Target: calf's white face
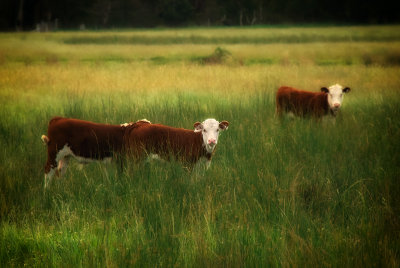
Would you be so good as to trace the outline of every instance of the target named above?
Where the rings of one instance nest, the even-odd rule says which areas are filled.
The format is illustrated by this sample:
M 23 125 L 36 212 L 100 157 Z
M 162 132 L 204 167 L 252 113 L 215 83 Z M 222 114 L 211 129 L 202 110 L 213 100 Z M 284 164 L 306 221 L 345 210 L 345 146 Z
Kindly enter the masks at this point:
M 230 123 L 226 121 L 218 122 L 217 120 L 213 119 L 206 119 L 203 123 L 197 122 L 194 124 L 195 132 L 202 132 L 203 142 L 207 152 L 212 153 L 218 141 L 219 132 L 224 130 L 228 128 L 229 124 Z
M 333 85 L 328 88 L 325 87 L 321 88 L 321 91 L 327 93 L 328 95 L 328 103 L 330 107 L 333 111 L 337 111 L 340 107 L 342 103 L 343 98 L 343 94 L 349 92 L 351 88 L 347 87 L 343 88 L 341 85 L 337 84 L 335 85 Z

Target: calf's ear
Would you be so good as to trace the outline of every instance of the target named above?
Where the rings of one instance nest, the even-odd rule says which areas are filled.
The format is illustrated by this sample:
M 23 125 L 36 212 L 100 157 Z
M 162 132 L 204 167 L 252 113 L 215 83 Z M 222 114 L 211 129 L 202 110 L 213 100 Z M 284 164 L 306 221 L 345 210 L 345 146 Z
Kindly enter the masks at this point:
M 349 87 L 345 87 L 342 91 L 343 93 L 347 93 L 351 90 L 350 89 Z
M 321 90 L 321 92 L 329 93 L 329 89 L 325 87 L 322 87 Z
M 229 122 L 227 121 L 223 121 L 219 123 L 219 128 L 222 130 L 226 130 L 228 128 L 229 124 Z
M 198 132 L 202 131 L 203 127 L 202 123 L 199 122 L 195 122 L 197 123 L 194 123 L 194 132 Z

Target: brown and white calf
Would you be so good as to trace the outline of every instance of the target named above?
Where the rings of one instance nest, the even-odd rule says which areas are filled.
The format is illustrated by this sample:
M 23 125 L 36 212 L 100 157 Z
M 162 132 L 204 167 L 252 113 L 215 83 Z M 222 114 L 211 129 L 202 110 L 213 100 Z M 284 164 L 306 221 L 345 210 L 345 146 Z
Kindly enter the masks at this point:
M 329 114 L 335 117 L 343 101 L 343 94 L 350 91 L 350 87 L 343 87 L 338 84 L 329 87 L 330 88 L 322 87 L 320 92 L 313 92 L 300 90 L 290 87 L 283 86 L 278 89 L 276 96 L 276 109 L 277 115 L 281 116 L 284 112 L 293 114 L 299 116 L 303 116 L 310 115 L 316 117 L 321 117 Z
M 206 167 L 209 167 L 217 144 L 220 131 L 226 130 L 230 124 L 226 121 L 219 122 L 214 119 L 208 119 L 201 123 L 197 121 L 194 125 L 194 130 L 190 130 L 181 128 L 176 128 L 159 124 L 143 124 L 139 127 L 133 128 L 128 130 L 126 136 L 127 149 L 132 157 L 137 160 L 142 159 L 148 156 L 155 156 L 165 159 L 172 157 L 179 161 L 192 165 L 198 162 L 201 158 L 205 158 L 207 161 Z
M 94 161 L 110 161 L 112 157 L 119 155 L 123 149 L 124 134 L 127 129 L 132 128 L 139 122 L 146 122 L 146 120 L 135 123 L 129 123 L 118 125 L 100 124 L 82 120 L 59 117 L 53 117 L 48 124 L 48 135 L 42 135 L 42 140 L 47 146 L 47 152 L 48 156 L 45 168 L 45 176 L 44 187 L 47 188 L 54 175 L 63 175 L 68 165 L 69 159 L 72 157 L 81 163 L 86 163 Z

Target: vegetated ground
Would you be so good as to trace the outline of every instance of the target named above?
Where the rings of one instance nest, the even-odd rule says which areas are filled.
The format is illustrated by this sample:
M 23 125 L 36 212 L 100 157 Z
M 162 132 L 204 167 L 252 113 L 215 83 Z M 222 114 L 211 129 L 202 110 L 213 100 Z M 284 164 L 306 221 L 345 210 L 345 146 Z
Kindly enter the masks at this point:
M 400 119 L 400 26 L 357 27 L 214 28 L 170 29 L 94 32 L 73 32 L 0 34 L 0 266 L 20 265 L 53 266 L 236 266 L 379 266 L 398 267 L 400 262 Z M 48 191 L 43 191 L 44 166 L 47 152 L 39 137 L 46 132 L 49 119 L 56 115 L 115 124 L 146 118 L 152 122 L 191 129 L 194 123 L 211 117 L 230 122 L 229 129 L 221 134 L 211 168 L 190 173 L 180 163 L 155 161 L 136 164 L 128 162 L 123 172 L 118 172 L 117 164 L 88 164 L 82 170 L 73 162 L 64 178 L 55 180 Z M 282 84 L 314 91 L 336 83 L 350 87 L 337 120 L 285 119 L 281 122 L 275 116 L 275 92 Z

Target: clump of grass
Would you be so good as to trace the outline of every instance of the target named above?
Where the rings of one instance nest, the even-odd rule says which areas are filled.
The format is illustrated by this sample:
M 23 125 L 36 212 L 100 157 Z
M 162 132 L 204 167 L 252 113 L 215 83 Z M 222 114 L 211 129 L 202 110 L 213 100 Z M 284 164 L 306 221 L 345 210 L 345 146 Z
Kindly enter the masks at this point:
M 50 55 L 46 56 L 45 60 L 47 64 L 57 64 L 59 62 L 59 58 L 55 55 Z
M 398 53 L 392 53 L 385 56 L 385 60 L 384 60 L 386 64 L 384 65 L 393 66 L 400 66 L 400 52 L 396 52 Z
M 392 52 L 387 52 L 383 53 L 383 52 L 375 54 L 371 53 L 364 53 L 361 57 L 361 63 L 365 65 L 366 66 L 374 65 L 383 66 L 400 66 L 400 52 L 398 51 L 390 51 Z
M 198 61 L 202 64 L 221 64 L 225 63 L 230 60 L 233 60 L 232 53 L 226 49 L 219 47 L 217 47 L 212 54 L 209 55 L 204 57 L 199 58 Z
M 167 58 L 162 56 L 158 56 L 150 58 L 151 62 L 152 62 L 159 65 L 167 64 L 167 63 L 171 61 Z
M 344 59 L 328 59 L 316 60 L 316 64 L 322 66 L 339 65 L 352 65 L 353 63 L 352 59 L 351 58 L 348 58 Z
M 253 59 L 249 59 L 244 62 L 247 65 L 258 65 L 256 64 L 268 65 L 275 64 L 276 62 L 276 60 L 271 58 L 251 58 Z
M 369 54 L 366 54 L 362 55 L 362 63 L 366 66 L 372 65 L 374 62 L 373 57 Z

